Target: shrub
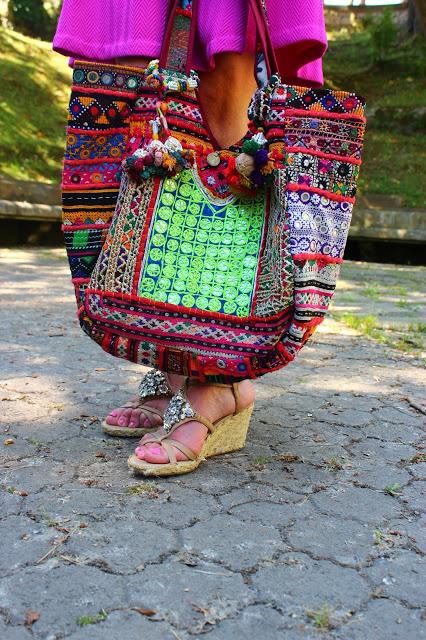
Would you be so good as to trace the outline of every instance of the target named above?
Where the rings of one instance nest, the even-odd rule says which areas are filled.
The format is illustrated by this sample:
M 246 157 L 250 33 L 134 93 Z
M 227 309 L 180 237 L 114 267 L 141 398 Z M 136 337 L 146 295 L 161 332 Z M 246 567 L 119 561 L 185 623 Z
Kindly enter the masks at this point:
M 58 14 L 58 10 L 54 9 L 49 13 L 44 4 L 43 0 L 9 0 L 8 5 L 8 18 L 12 26 L 15 30 L 32 37 L 40 38 L 44 40 L 51 40 L 55 29 Z

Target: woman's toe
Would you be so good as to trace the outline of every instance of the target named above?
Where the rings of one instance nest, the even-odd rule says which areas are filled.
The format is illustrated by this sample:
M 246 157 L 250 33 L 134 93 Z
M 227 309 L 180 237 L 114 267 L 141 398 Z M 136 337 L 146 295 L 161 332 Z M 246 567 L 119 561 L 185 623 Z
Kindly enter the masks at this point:
M 135 454 L 139 459 L 143 460 L 145 457 L 145 447 L 143 446 L 137 446 L 135 450 Z
M 121 413 L 119 409 L 115 409 L 109 413 L 106 418 L 106 423 L 113 426 L 117 426 L 118 424 L 119 418 L 121 417 Z
M 133 409 L 129 417 L 129 421 L 128 426 L 132 428 L 137 428 L 144 425 L 144 416 L 143 412 L 139 409 Z
M 169 462 L 168 456 L 164 449 L 160 446 L 155 444 L 149 444 L 144 447 L 145 451 L 144 452 L 144 459 L 148 462 L 160 464 L 164 464 Z
M 120 416 L 118 420 L 118 425 L 123 427 L 127 427 L 129 424 L 130 418 L 132 413 L 132 409 L 126 409 L 128 408 L 124 409 Z

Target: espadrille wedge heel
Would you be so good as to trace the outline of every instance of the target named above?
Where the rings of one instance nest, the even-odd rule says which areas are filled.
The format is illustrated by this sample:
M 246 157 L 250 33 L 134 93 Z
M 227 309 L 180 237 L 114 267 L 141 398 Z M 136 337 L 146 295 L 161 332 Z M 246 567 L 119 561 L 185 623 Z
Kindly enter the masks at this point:
M 102 423 L 103 430 L 106 434 L 117 437 L 140 437 L 149 433 L 156 431 L 162 422 L 163 418 L 163 413 L 157 409 L 144 405 L 147 401 L 160 398 L 171 398 L 173 393 L 167 378 L 165 374 L 160 371 L 152 370 L 145 374 L 140 383 L 138 389 L 139 398 L 134 402 L 129 402 L 121 406 L 120 409 L 124 409 L 128 408 L 135 409 L 140 409 L 142 414 L 150 421 L 151 427 L 128 427 L 117 425 L 111 425 L 104 420 Z M 157 421 L 153 423 L 153 417 L 159 418 L 161 422 Z
M 186 392 L 188 380 L 185 385 L 173 396 L 164 414 L 163 425 L 162 429 L 145 440 L 143 444 L 157 443 L 163 446 L 169 458 L 169 463 L 151 463 L 141 459 L 135 455 L 129 456 L 128 465 L 136 473 L 146 476 L 168 476 L 188 473 L 196 469 L 206 458 L 238 450 L 244 447 L 254 403 L 242 409 L 237 382 L 231 385 L 215 384 L 215 386 L 231 387 L 235 400 L 235 412 L 213 423 L 205 417 L 196 412 L 188 399 Z M 192 421 L 198 422 L 206 426 L 209 432 L 200 453 L 197 454 L 184 444 L 170 437 L 179 426 Z M 182 461 L 177 461 L 173 447 L 184 454 L 189 459 Z

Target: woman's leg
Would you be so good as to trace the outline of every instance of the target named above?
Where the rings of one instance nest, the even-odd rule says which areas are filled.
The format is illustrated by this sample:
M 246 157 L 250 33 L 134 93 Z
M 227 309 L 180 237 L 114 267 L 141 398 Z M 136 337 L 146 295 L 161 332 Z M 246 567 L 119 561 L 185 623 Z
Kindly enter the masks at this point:
M 206 118 L 213 135 L 221 146 L 226 147 L 240 139 L 247 132 L 247 108 L 251 97 L 256 87 L 254 76 L 254 54 L 223 53 L 216 56 L 214 70 L 200 74 L 199 98 Z M 235 407 L 234 400 L 231 390 L 206 384 L 191 386 L 188 392 L 189 399 L 198 412 L 214 422 L 234 411 Z M 200 451 L 208 431 L 205 426 L 196 422 L 184 424 L 174 432 L 173 437 L 190 447 L 194 452 Z M 108 415 L 106 420 L 109 424 L 134 427 L 147 427 L 151 425 L 141 409 L 116 408 Z M 160 445 L 140 446 L 137 450 L 137 455 L 148 462 L 167 463 L 167 455 Z M 246 380 L 240 384 L 240 391 L 243 408 L 247 406 L 254 400 L 254 389 L 250 381 Z M 147 66 L 148 58 L 118 58 L 117 64 L 141 67 Z M 168 402 L 168 399 L 157 399 L 144 403 L 163 412 Z M 174 391 L 183 384 L 183 376 L 168 376 Z M 181 452 L 176 451 L 177 460 L 186 459 Z
M 199 99 L 209 127 L 220 146 L 225 148 L 239 140 L 247 131 L 247 111 L 250 100 L 256 88 L 256 83 L 254 75 L 255 55 L 250 53 L 238 53 L 228 52 L 215 55 L 215 68 L 211 71 L 200 73 Z

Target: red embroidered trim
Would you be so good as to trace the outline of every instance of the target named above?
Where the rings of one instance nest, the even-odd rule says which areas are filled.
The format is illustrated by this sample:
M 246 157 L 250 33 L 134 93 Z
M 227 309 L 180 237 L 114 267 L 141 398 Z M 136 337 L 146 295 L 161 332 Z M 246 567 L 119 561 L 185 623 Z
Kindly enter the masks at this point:
M 275 321 L 279 324 L 281 319 L 292 311 L 293 307 L 291 306 L 281 312 L 265 317 L 251 315 L 244 318 L 211 311 L 207 311 L 180 306 L 131 295 L 121 292 L 107 292 L 100 290 L 91 288 L 86 290 L 87 295 L 94 294 L 104 298 L 116 299 L 119 301 L 125 301 L 134 305 L 140 302 L 148 305 L 153 308 L 159 307 L 163 315 L 165 311 L 176 312 L 185 314 L 189 317 L 193 316 L 215 318 L 225 321 L 232 321 L 233 324 L 246 324 L 249 322 L 254 322 L 261 325 L 265 324 L 270 326 L 271 322 Z
M 288 108 L 282 107 L 286 115 L 297 115 L 305 117 L 311 117 L 315 118 L 320 117 L 338 119 L 349 119 L 354 120 L 365 123 L 367 119 L 363 116 L 360 116 L 355 114 L 339 113 L 335 113 L 324 110 L 319 111 Z M 272 110 L 274 110 L 275 105 L 273 105 Z
M 61 226 L 61 230 L 64 231 L 74 231 L 90 229 L 107 229 L 110 227 L 110 223 L 106 223 L 104 224 L 90 224 L 76 225 L 72 225 L 62 224 Z
M 73 166 L 83 164 L 111 163 L 120 163 L 122 159 L 121 154 L 120 157 L 116 157 L 100 156 L 96 158 L 72 159 L 64 159 L 64 165 L 69 165 Z
M 302 191 L 304 190 L 320 194 L 318 195 L 323 195 L 331 200 L 342 201 L 351 203 L 355 203 L 355 197 L 350 197 L 344 196 L 327 191 L 314 187 L 292 183 L 288 183 L 286 187 L 288 190 L 297 191 Z
M 113 190 L 112 187 L 116 187 L 118 189 L 120 186 L 120 182 L 112 182 L 107 184 L 103 183 L 91 183 L 90 185 L 86 184 L 67 185 L 63 183 L 61 184 L 63 191 L 70 190 L 81 190 L 83 194 L 83 192 L 90 192 L 91 189 L 99 189 L 103 188 L 107 190 Z
M 336 160 L 350 163 L 360 165 L 362 161 L 360 159 L 352 158 L 349 156 L 344 156 L 332 154 L 324 152 L 317 150 L 313 150 L 303 147 L 286 147 L 286 153 L 304 153 L 328 159 L 332 159 Z
M 108 136 L 118 133 L 124 133 L 124 134 L 128 133 L 128 127 L 116 128 L 108 128 L 107 130 L 101 129 L 92 129 L 88 130 L 84 129 L 76 128 L 71 125 L 68 125 L 66 132 L 67 135 L 82 134 L 97 136 L 101 135 Z M 129 112 L 129 117 L 131 115 Z
M 312 259 L 329 263 L 342 263 L 344 258 L 336 258 L 318 253 L 302 253 L 293 255 L 293 261 L 306 260 L 312 260 Z

